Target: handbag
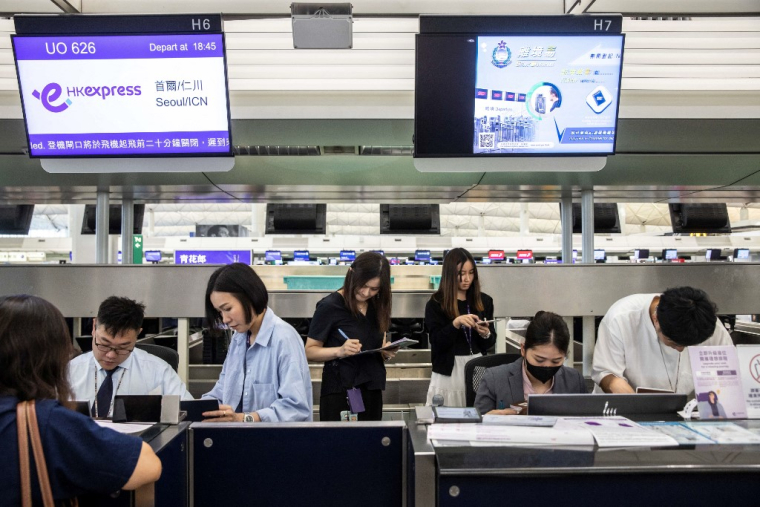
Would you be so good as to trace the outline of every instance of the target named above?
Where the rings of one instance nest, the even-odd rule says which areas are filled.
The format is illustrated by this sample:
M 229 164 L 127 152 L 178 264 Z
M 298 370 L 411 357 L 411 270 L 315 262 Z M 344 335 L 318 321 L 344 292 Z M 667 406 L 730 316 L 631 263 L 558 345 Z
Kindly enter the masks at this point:
M 29 453 L 30 438 L 36 466 L 37 474 L 43 501 L 44 507 L 54 507 L 55 505 L 42 446 L 36 413 L 35 400 L 18 402 L 17 409 L 17 424 L 19 455 L 21 491 L 21 507 L 32 507 L 32 495 Z M 75 497 L 71 502 L 72 507 L 79 505 Z

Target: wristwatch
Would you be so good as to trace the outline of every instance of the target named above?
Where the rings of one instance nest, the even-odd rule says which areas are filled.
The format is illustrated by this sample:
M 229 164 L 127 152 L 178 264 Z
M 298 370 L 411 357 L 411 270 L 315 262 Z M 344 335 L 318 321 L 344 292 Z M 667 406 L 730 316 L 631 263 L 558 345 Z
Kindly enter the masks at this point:
M 247 423 L 251 423 L 255 422 L 255 420 L 252 412 L 250 413 L 246 413 L 245 412 L 243 421 Z

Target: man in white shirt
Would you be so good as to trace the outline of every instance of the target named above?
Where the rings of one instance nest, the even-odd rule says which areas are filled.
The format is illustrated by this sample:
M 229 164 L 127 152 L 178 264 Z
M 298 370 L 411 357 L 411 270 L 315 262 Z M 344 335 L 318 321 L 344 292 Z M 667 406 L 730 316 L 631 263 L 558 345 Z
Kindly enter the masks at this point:
M 193 399 L 182 381 L 168 363 L 156 356 L 135 348 L 137 338 L 142 329 L 145 305 L 129 299 L 111 296 L 100 305 L 97 316 L 93 323 L 93 342 L 92 351 L 74 358 L 69 364 L 68 375 L 74 399 L 80 401 L 88 401 L 91 405 L 91 415 L 99 417 L 109 417 L 113 409 L 112 402 L 115 395 L 179 395 L 183 399 Z
M 670 288 L 661 294 L 637 294 L 626 297 L 614 303 L 600 323 L 593 359 L 592 378 L 596 384 L 595 392 L 620 393 L 632 393 L 639 387 L 662 389 L 678 393 L 690 394 L 694 390 L 691 366 L 686 347 L 696 345 L 733 345 L 731 338 L 722 323 L 716 318 L 716 308 L 704 291 L 689 287 Z

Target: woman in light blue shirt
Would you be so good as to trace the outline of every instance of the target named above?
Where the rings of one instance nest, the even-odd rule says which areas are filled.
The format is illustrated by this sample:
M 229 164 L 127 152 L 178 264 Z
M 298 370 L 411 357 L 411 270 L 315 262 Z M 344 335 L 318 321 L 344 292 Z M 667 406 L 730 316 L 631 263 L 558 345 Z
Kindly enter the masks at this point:
M 212 390 L 202 397 L 217 399 L 220 403 L 219 410 L 204 413 L 209 421 L 248 422 L 312 421 L 312 386 L 302 339 L 295 329 L 277 316 L 268 305 L 268 293 L 262 281 L 249 265 L 235 263 L 219 268 L 210 276 L 206 293 L 206 311 L 209 328 L 213 334 L 225 325 L 235 331 L 218 381 Z

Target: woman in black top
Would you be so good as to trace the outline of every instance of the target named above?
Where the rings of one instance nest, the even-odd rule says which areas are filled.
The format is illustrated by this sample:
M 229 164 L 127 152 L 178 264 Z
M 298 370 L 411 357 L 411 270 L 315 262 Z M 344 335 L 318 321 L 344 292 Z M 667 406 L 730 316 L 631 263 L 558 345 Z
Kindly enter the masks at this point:
M 425 325 L 429 334 L 433 367 L 430 384 L 427 395 L 427 404 L 431 405 L 433 396 L 442 394 L 445 406 L 466 406 L 464 368 L 465 363 L 475 357 L 486 354 L 488 349 L 494 345 L 496 338 L 493 322 L 488 323 L 484 321 L 493 319 L 493 299 L 485 293 L 481 293 L 476 264 L 471 254 L 463 248 L 455 248 L 448 252 L 444 259 L 439 289 L 426 304 L 425 315 Z
M 385 345 L 385 335 L 390 324 L 391 306 L 390 265 L 384 256 L 376 253 L 366 252 L 357 257 L 347 272 L 342 288 L 324 298 L 318 303 L 310 326 L 305 348 L 307 359 L 314 362 L 325 362 L 322 378 L 319 412 L 321 421 L 341 421 L 341 412 L 350 411 L 347 399 L 350 390 L 352 398 L 360 393 L 365 410 L 358 413 L 358 420 L 382 420 L 382 393 L 385 388 L 386 375 L 384 362 L 395 355 L 395 351 L 384 351 L 358 355 L 360 351 L 376 349 Z

